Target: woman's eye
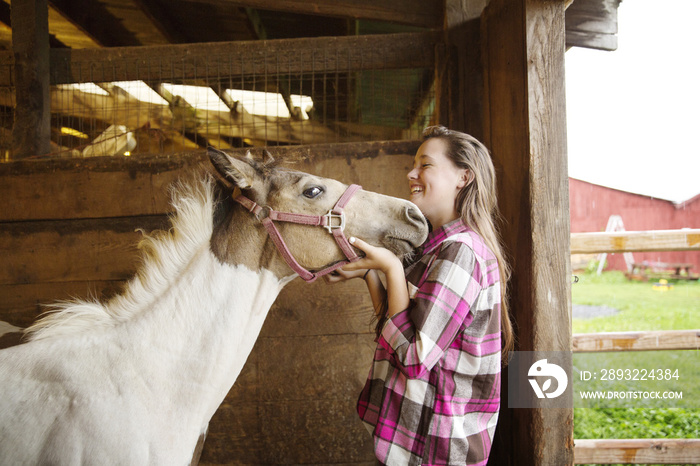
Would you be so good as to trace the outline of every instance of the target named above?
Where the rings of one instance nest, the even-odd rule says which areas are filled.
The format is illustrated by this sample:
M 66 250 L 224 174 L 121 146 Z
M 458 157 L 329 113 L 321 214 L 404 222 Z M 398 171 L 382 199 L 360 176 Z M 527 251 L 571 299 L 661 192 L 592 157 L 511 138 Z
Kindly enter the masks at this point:
M 306 198 L 313 199 L 320 195 L 323 191 L 324 190 L 320 187 L 316 186 L 309 188 L 304 191 L 303 194 Z

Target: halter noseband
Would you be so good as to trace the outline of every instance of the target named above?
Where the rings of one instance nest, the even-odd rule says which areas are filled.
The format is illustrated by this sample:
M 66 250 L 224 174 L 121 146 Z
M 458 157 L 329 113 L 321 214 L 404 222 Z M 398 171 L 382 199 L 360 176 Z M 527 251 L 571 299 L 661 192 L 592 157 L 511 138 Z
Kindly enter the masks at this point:
M 261 221 L 271 239 L 289 267 L 307 282 L 313 282 L 319 277 L 332 272 L 346 264 L 360 259 L 344 234 L 345 220 L 344 207 L 361 187 L 353 183 L 346 190 L 332 209 L 323 215 L 311 215 L 276 211 L 267 206 L 261 206 L 243 195 L 238 196 L 233 199 L 244 207 L 258 218 L 261 212 L 268 213 Z M 275 225 L 274 221 L 293 223 L 314 226 L 320 226 L 326 228 L 333 237 L 345 255 L 347 259 L 329 266 L 318 272 L 311 272 L 300 265 L 294 258 Z

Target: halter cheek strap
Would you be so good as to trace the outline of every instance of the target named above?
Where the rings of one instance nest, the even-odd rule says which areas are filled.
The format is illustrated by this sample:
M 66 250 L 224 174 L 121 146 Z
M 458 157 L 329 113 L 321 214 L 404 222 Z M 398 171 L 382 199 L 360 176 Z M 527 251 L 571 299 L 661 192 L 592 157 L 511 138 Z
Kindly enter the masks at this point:
M 261 206 L 243 195 L 238 196 L 233 199 L 244 207 L 258 218 L 263 214 L 267 214 L 261 221 L 271 239 L 289 267 L 307 282 L 313 282 L 319 277 L 332 272 L 346 264 L 360 259 L 344 234 L 345 222 L 344 208 L 351 198 L 360 190 L 361 186 L 353 184 L 348 187 L 332 209 L 323 215 L 311 215 L 276 211 L 266 206 Z M 311 272 L 300 265 L 293 256 L 274 223 L 276 221 L 322 227 L 327 229 L 333 236 L 336 242 L 348 259 L 336 263 L 316 272 Z

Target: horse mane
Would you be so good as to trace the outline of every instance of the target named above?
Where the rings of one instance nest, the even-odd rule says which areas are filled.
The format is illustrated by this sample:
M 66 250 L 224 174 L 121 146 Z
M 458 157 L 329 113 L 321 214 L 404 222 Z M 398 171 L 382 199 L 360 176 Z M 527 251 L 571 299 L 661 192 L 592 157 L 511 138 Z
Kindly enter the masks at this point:
M 138 246 L 141 252 L 140 263 L 135 276 L 128 281 L 123 292 L 102 304 L 97 298 L 60 301 L 48 306 L 48 310 L 31 326 L 25 330 L 25 336 L 31 341 L 79 333 L 88 330 L 113 327 L 137 315 L 168 288 L 178 273 L 192 258 L 201 247 L 209 242 L 213 231 L 213 215 L 216 205 L 216 182 L 210 173 L 193 180 L 176 182 L 170 189 L 171 204 L 175 212 L 169 217 L 172 227 L 167 231 L 158 230 L 149 234 L 139 229 L 143 236 Z

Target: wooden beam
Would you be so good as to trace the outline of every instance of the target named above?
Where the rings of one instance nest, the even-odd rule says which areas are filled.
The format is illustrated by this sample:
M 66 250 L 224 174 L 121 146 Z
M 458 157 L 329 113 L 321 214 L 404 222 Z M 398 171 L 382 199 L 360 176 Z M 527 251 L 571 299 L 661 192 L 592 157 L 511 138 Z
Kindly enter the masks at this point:
M 573 334 L 572 349 L 575 353 L 619 351 L 643 351 L 700 349 L 700 330 L 675 330 L 671 331 L 618 332 L 595 333 L 589 334 Z
M 126 280 L 135 272 L 138 255 L 137 245 L 142 235 L 137 229 L 142 229 L 147 232 L 157 229 L 168 229 L 168 218 L 164 215 L 109 219 L 61 220 L 24 223 L 20 222 L 0 223 L 0 249 L 4 251 L 0 272 L 0 285 L 12 285 L 33 283 Z M 127 191 L 122 197 L 128 196 Z
M 136 6 L 140 9 L 158 31 L 171 43 L 185 43 L 189 42 L 187 39 L 186 34 L 181 31 L 175 26 L 171 13 L 166 9 L 161 8 L 160 5 L 150 0 L 132 0 Z
M 566 134 L 564 68 L 564 3 L 545 0 L 491 0 L 482 14 L 485 112 L 485 142 L 492 152 L 497 171 L 499 206 L 505 221 L 503 236 L 513 268 L 509 299 L 516 328 L 516 350 L 569 352 L 571 348 L 571 313 L 561 311 L 571 308 L 570 281 L 568 173 L 566 159 Z M 573 409 L 551 409 L 532 395 L 532 409 L 501 409 L 499 424 L 500 433 L 492 450 L 493 464 L 544 465 L 561 466 L 573 463 Z M 501 393 L 508 384 L 505 376 Z
M 6 52 L 18 58 L 14 68 L 14 79 L 16 102 L 13 130 L 12 154 L 15 159 L 36 155 L 50 153 L 49 57 L 48 8 L 47 0 L 28 0 L 14 3 L 11 9 L 13 52 Z
M 86 298 L 91 296 L 100 299 L 106 299 L 113 296 L 122 289 L 124 281 L 99 281 L 92 278 L 88 281 L 74 282 L 49 282 L 26 284 L 0 285 L 0 319 L 11 323 L 22 328 L 26 328 L 33 323 L 40 314 L 46 311 L 45 304 L 82 297 Z
M 264 41 L 248 41 L 139 47 L 116 47 L 104 49 L 51 50 L 51 84 L 62 84 L 86 82 L 106 82 L 148 79 L 152 81 L 168 81 L 174 79 L 198 79 L 250 75 L 263 76 L 284 72 L 285 74 L 346 72 L 351 71 L 411 68 L 430 68 L 434 67 L 435 47 L 441 40 L 439 33 L 427 32 L 358 36 L 287 39 Z M 0 56 L 0 69 L 14 62 L 13 53 L 3 52 Z M 3 73 L 0 77 L 0 86 L 13 86 L 11 77 Z
M 566 9 L 566 47 L 582 47 L 610 51 L 617 50 L 617 34 L 618 30 L 617 11 L 621 0 L 576 0 Z
M 104 47 L 125 46 L 136 46 L 141 44 L 137 37 L 126 28 L 109 10 L 103 3 L 92 0 L 51 0 L 51 6 L 67 21 L 73 24 L 76 29 L 83 31 L 99 45 Z
M 123 217 L 167 214 L 169 210 L 167 187 L 184 174 L 211 165 L 204 150 L 177 155 L 165 155 L 130 157 L 99 157 L 80 159 L 50 159 L 38 161 L 20 161 L 0 164 L 0 198 L 12 201 L 0 203 L 0 222 L 25 222 L 31 220 L 90 219 L 112 217 Z M 305 162 L 319 158 L 342 157 L 354 160 L 377 158 L 377 154 L 388 156 L 409 154 L 409 162 L 419 145 L 419 141 L 386 141 L 337 144 L 324 144 L 305 146 L 269 147 L 274 158 L 294 163 L 301 171 Z M 333 173 L 319 174 L 341 180 L 350 178 L 351 174 L 338 172 L 337 164 Z M 365 189 L 385 192 L 381 182 L 374 186 L 366 184 Z M 234 149 L 232 153 L 244 155 L 247 149 Z M 115 197 L 116 193 L 123 193 L 117 201 Z M 395 158 L 387 157 L 393 163 L 398 163 Z M 408 172 L 410 168 L 409 164 L 402 167 Z M 377 176 L 382 178 L 380 166 Z
M 0 1 L 0 47 L 6 50 L 12 51 L 12 41 L 11 18 L 10 5 L 4 2 L 5 1 Z
M 70 18 L 65 17 L 63 13 L 50 5 L 48 10 L 49 16 L 49 30 L 50 34 L 67 47 L 75 49 L 99 47 L 101 44 L 92 36 L 79 25 L 75 24 Z
M 567 47 L 578 47 L 606 51 L 616 51 L 618 46 L 617 36 L 615 35 L 590 32 L 584 32 L 573 30 L 567 30 L 567 36 L 566 41 Z
M 608 440 L 576 439 L 574 448 L 575 464 L 609 464 L 613 463 L 632 464 L 697 464 L 700 454 L 700 439 L 622 439 Z
M 429 28 L 441 28 L 443 17 L 443 2 L 439 0 L 403 0 L 399 2 L 391 0 L 316 0 L 312 2 L 305 0 L 237 0 L 236 5 L 258 9 L 345 18 L 384 21 Z M 217 5 L 228 4 L 230 0 L 191 0 L 195 2 Z
M 571 254 L 612 253 L 660 251 L 683 251 L 700 250 L 700 229 L 682 229 L 680 230 L 665 230 L 643 231 L 576 233 L 571 233 Z

